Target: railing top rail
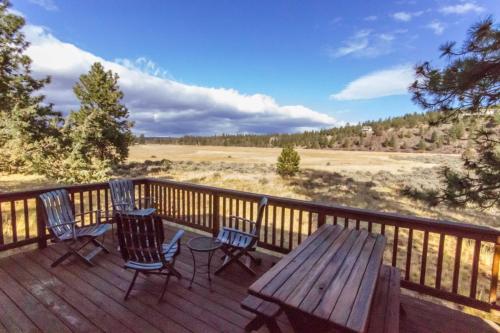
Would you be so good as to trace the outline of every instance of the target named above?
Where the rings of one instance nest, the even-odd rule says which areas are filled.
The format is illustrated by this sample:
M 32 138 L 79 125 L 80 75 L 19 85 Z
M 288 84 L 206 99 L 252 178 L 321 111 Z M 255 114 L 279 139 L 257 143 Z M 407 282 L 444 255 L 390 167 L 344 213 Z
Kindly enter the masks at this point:
M 100 189 L 108 187 L 108 182 L 100 182 L 96 183 L 82 184 L 69 185 L 65 185 L 45 187 L 32 190 L 24 191 L 0 192 L 0 201 L 18 200 L 26 198 L 35 197 L 43 193 L 55 190 L 61 189 L 65 189 L 71 192 L 83 191 L 95 189 Z M 145 178 L 135 178 L 132 180 L 136 183 L 146 182 L 148 180 Z
M 286 207 L 311 210 L 318 213 L 333 214 L 353 218 L 366 219 L 372 222 L 382 222 L 388 224 L 397 224 L 404 227 L 410 227 L 416 229 L 428 230 L 433 232 L 442 233 L 449 232 L 453 234 L 458 233 L 471 238 L 480 238 L 487 241 L 496 242 L 500 237 L 500 230 L 487 226 L 476 225 L 457 222 L 446 220 L 439 220 L 428 218 L 412 216 L 366 209 L 356 208 L 335 204 L 331 204 L 288 198 L 267 195 L 270 204 Z M 261 194 L 221 188 L 205 185 L 150 178 L 146 178 L 149 183 L 166 184 L 176 187 L 195 190 L 203 192 L 250 200 L 257 202 L 263 196 Z

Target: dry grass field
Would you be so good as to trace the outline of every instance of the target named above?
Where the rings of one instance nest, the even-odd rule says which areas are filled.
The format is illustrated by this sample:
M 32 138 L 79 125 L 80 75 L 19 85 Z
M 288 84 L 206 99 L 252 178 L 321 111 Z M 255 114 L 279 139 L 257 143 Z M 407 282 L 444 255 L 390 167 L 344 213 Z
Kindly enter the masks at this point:
M 355 207 L 364 208 L 478 224 L 500 227 L 497 210 L 483 211 L 475 209 L 464 209 L 456 210 L 443 206 L 431 208 L 424 203 L 402 196 L 398 190 L 407 185 L 426 188 L 439 186 L 439 168 L 445 165 L 460 167 L 460 156 L 447 154 L 371 152 L 298 149 L 301 159 L 301 173 L 294 178 L 284 179 L 278 176 L 275 171 L 275 164 L 281 149 L 269 148 L 223 147 L 172 145 L 157 145 L 152 144 L 131 146 L 129 162 L 142 163 L 147 160 L 158 161 L 166 158 L 174 163 L 169 171 L 158 171 L 152 168 L 146 174 L 150 176 L 210 185 L 240 190 L 294 198 L 336 203 Z M 37 188 L 55 183 L 36 175 L 0 175 L 0 192 Z M 139 176 L 145 173 L 128 173 L 119 176 Z

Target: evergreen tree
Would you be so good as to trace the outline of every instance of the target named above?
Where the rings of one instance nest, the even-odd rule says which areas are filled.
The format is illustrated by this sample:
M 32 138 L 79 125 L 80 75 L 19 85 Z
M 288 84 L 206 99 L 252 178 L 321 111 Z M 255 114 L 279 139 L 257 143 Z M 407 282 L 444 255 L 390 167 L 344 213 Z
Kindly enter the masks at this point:
M 127 109 L 122 103 L 123 94 L 118 85 L 118 75 L 104 69 L 100 63 L 94 63 L 87 74 L 81 75 L 79 81 L 74 87 L 74 92 L 81 104 L 80 109 L 70 114 L 64 130 L 71 146 L 66 163 L 70 170 L 69 176 L 72 180 L 79 181 L 99 180 L 105 178 L 112 168 L 123 162 L 128 157 L 129 147 L 133 140 L 131 130 L 132 124 L 128 119 L 129 114 Z M 90 169 L 101 170 L 95 177 L 85 171 Z
M 41 79 L 33 78 L 31 72 L 31 59 L 24 53 L 29 45 L 21 31 L 25 23 L 24 18 L 9 12 L 10 3 L 6 0 L 0 0 L 0 170 L 11 172 L 42 172 L 46 166 L 44 162 L 55 153 L 54 147 L 58 147 L 60 114 L 52 110 L 52 105 L 43 105 L 44 96 L 36 93 L 50 81 L 48 77 Z
M 279 175 L 284 176 L 293 176 L 299 172 L 300 157 L 298 153 L 291 145 L 287 147 L 283 148 L 281 153 L 278 158 L 277 167 L 277 171 Z
M 469 35 L 462 48 L 456 49 L 454 41 L 441 46 L 442 56 L 448 57 L 449 63 L 442 69 L 434 68 L 427 62 L 416 67 L 417 79 L 410 88 L 414 101 L 425 109 L 438 112 L 440 117 L 433 124 L 450 120 L 459 120 L 463 114 L 475 116 L 496 108 L 500 101 L 500 30 L 490 17 L 469 29 Z M 443 172 L 445 188 L 438 198 L 452 205 L 462 207 L 468 204 L 475 204 L 483 208 L 495 206 L 500 206 L 500 126 L 484 126 L 476 131 L 473 135 L 476 153 L 463 157 L 465 172 L 445 168 Z M 486 116 L 491 121 L 494 116 Z

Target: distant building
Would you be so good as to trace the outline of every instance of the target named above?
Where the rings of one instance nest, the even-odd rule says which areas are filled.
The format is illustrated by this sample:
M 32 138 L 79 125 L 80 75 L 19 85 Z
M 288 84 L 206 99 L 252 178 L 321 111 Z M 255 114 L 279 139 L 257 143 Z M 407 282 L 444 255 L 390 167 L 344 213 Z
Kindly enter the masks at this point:
M 373 130 L 371 126 L 363 126 L 361 129 L 363 135 L 366 136 L 371 135 L 373 134 Z

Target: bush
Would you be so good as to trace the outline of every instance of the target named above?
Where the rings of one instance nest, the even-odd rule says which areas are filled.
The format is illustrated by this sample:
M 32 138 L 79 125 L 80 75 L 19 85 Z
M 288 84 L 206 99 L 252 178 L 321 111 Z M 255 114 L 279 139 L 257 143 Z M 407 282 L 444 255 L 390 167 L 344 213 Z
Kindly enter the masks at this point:
M 278 158 L 277 167 L 277 173 L 281 176 L 294 176 L 299 170 L 300 157 L 298 153 L 294 149 L 292 146 L 283 148 L 281 153 Z

